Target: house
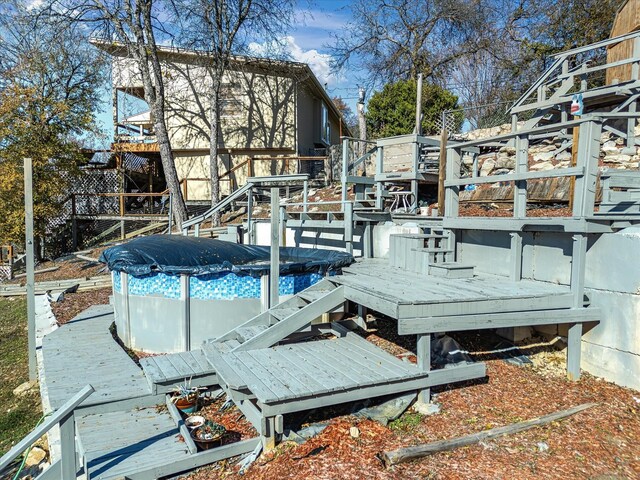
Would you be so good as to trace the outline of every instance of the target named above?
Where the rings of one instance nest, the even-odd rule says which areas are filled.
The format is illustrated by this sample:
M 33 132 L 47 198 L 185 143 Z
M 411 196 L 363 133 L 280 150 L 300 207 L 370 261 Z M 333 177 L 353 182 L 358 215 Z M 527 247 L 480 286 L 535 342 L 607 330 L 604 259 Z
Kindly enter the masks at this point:
M 227 194 L 245 183 L 247 177 L 291 173 L 317 173 L 323 169 L 328 147 L 338 143 L 341 135 L 350 134 L 333 102 L 307 64 L 235 55 L 223 80 L 221 98 L 221 119 L 219 153 L 218 159 L 222 194 Z M 177 171 L 186 201 L 207 201 L 210 197 L 209 142 L 209 101 L 211 81 L 207 68 L 211 58 L 201 52 L 159 46 L 165 84 L 166 119 Z M 158 146 L 155 140 L 152 117 L 144 98 L 143 87 L 136 63 L 129 55 L 124 45 L 92 39 L 92 44 L 112 55 L 113 108 L 115 136 L 112 148 L 113 152 L 133 154 L 149 161 L 149 181 L 136 186 L 136 190 L 157 192 L 164 189 Z

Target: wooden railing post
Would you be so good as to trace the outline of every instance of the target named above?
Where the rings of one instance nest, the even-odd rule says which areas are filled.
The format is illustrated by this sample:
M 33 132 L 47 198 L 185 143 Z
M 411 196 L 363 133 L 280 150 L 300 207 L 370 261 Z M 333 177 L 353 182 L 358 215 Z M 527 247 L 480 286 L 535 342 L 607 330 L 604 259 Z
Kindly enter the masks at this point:
M 341 201 L 346 203 L 347 197 L 347 179 L 349 172 L 349 141 L 347 138 L 343 138 L 342 145 L 342 176 L 341 181 L 342 185 L 341 194 Z M 342 203 L 342 207 L 344 210 L 344 203 Z

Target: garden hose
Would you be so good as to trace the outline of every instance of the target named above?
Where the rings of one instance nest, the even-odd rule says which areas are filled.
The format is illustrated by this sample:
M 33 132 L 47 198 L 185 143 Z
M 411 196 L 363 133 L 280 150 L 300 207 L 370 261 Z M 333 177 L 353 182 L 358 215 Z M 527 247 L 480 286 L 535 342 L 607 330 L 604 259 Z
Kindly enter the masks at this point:
M 14 476 L 12 480 L 17 480 L 19 476 L 24 468 L 26 461 L 31 450 L 33 445 L 30 445 L 23 455 L 23 459 L 18 470 Z M 46 413 L 48 414 L 43 414 L 41 418 L 39 419 L 34 428 L 37 428 L 50 413 Z

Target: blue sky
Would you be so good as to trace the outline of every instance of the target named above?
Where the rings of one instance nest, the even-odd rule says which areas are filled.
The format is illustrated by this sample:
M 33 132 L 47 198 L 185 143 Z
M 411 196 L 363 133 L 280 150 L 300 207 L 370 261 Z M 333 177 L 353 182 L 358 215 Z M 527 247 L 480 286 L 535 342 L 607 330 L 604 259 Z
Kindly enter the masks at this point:
M 295 14 L 294 28 L 285 34 L 281 39 L 286 46 L 287 53 L 291 56 L 292 60 L 307 63 L 321 82 L 327 84 L 327 89 L 330 95 L 343 97 L 355 112 L 355 104 L 357 97 L 357 86 L 349 72 L 332 73 L 330 67 L 331 59 L 329 46 L 334 42 L 332 35 L 344 30 L 351 17 L 350 0 L 299 0 Z M 104 111 L 99 114 L 98 119 L 102 124 L 107 138 L 111 139 L 113 129 L 110 104 L 110 92 L 105 94 Z

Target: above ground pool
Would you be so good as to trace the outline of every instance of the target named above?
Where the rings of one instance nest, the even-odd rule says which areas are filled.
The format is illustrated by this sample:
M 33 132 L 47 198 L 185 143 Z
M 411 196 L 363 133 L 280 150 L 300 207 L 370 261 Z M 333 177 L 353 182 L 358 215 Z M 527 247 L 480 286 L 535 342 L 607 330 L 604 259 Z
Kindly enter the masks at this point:
M 266 294 L 270 264 L 270 247 L 235 244 L 218 240 L 174 235 L 156 235 L 140 238 L 105 250 L 99 259 L 109 267 L 112 274 L 115 314 L 118 335 L 128 348 L 151 353 L 172 353 L 198 348 L 204 340 L 220 336 L 261 312 Z M 350 254 L 332 250 L 280 247 L 280 262 L 279 295 L 283 300 L 316 283 L 325 275 L 333 275 L 355 260 Z

